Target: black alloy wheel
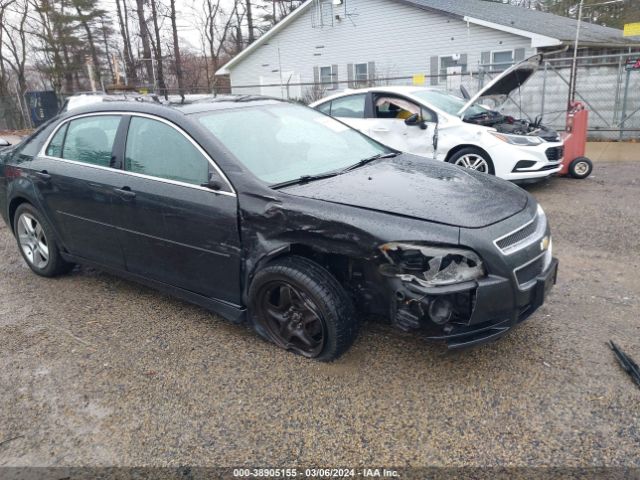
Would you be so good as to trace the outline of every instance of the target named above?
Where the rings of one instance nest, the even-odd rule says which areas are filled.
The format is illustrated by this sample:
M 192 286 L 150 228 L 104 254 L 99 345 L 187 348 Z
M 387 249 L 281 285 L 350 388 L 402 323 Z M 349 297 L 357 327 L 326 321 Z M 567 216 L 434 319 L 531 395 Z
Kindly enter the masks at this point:
M 322 361 L 330 361 L 339 357 L 350 347 L 357 335 L 358 325 L 352 301 L 345 290 L 331 273 L 316 262 L 300 256 L 289 256 L 271 261 L 256 273 L 249 290 L 249 309 L 254 327 L 258 333 L 279 346 L 302 356 Z
M 265 325 L 269 331 L 285 348 L 310 358 L 317 357 L 324 347 L 326 332 L 326 327 L 317 306 L 305 292 L 284 281 L 274 281 L 264 286 L 260 297 L 260 309 L 259 314 L 264 320 Z

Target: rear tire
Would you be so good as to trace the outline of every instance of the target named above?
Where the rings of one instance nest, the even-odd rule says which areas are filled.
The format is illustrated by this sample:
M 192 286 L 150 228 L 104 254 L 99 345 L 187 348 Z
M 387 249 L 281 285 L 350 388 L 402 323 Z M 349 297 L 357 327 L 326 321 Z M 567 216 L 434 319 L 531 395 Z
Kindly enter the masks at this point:
M 322 361 L 330 361 L 337 358 L 350 348 L 357 335 L 358 326 L 352 302 L 343 288 L 329 272 L 314 262 L 303 257 L 291 256 L 270 263 L 259 271 L 252 282 L 249 292 L 249 301 L 251 316 L 255 329 L 263 336 L 282 348 L 306 357 Z
M 569 172 L 570 176 L 576 179 L 585 179 L 592 173 L 593 169 L 593 164 L 591 160 L 586 157 L 578 157 L 572 161 L 569 166 Z
M 484 152 L 478 148 L 470 147 L 466 147 L 453 154 L 447 161 L 455 165 L 488 174 L 495 175 L 495 170 L 491 158 Z
M 23 203 L 15 211 L 13 228 L 21 255 L 34 273 L 44 277 L 54 277 L 69 272 L 75 265 L 65 261 L 60 254 L 58 241 L 50 225 L 41 213 L 29 203 Z

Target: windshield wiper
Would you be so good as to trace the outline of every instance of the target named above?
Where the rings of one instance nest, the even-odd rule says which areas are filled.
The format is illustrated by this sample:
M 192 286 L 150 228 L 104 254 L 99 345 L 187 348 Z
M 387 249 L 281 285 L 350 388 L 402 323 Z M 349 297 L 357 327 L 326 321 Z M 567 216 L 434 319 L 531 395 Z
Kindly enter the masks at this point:
M 371 162 L 379 159 L 392 158 L 397 156 L 400 154 L 397 152 L 388 152 L 390 153 L 383 154 L 381 153 L 361 160 L 357 163 L 342 170 L 342 172 L 347 172 L 355 169 L 365 165 Z
M 327 172 L 327 173 L 315 175 L 304 175 L 294 179 L 270 185 L 271 188 L 276 189 L 288 186 L 307 183 L 309 182 L 336 176 L 340 173 L 336 172 Z

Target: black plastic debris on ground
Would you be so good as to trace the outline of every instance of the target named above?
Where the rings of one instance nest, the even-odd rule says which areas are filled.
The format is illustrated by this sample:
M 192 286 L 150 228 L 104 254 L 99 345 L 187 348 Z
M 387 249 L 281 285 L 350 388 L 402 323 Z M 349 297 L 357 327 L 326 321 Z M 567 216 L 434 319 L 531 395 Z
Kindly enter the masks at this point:
M 640 369 L 636 363 L 626 354 L 612 341 L 609 341 L 610 346 L 622 368 L 628 373 L 640 388 Z

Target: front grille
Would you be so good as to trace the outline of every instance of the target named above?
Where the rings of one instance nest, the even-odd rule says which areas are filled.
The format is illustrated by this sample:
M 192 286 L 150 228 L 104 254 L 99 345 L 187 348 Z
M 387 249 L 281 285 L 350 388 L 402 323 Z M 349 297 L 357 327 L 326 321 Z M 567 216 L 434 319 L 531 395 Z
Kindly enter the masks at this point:
M 526 240 L 537 232 L 541 220 L 539 215 L 535 215 L 537 216 L 528 224 L 508 235 L 499 239 L 495 242 L 496 246 L 505 253 L 513 247 Z
M 521 287 L 534 280 L 540 275 L 543 271 L 545 260 L 545 255 L 542 255 L 532 262 L 520 268 L 515 271 L 516 278 L 518 283 Z
M 558 147 L 553 147 L 546 149 L 545 153 L 548 160 L 551 161 L 556 161 L 562 159 L 564 154 L 564 149 L 563 145 Z

